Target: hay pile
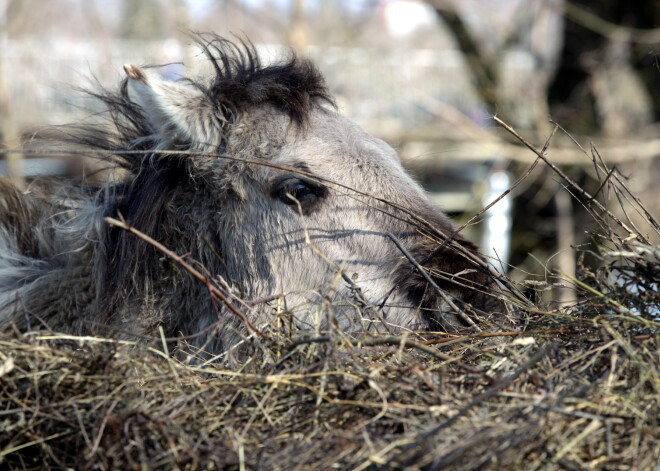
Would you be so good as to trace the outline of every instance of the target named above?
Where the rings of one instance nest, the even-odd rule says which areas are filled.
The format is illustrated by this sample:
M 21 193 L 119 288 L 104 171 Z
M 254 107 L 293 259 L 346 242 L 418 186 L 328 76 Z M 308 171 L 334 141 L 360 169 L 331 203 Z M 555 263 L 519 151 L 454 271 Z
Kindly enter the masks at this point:
M 328 332 L 319 337 L 310 332 L 255 338 L 245 347 L 251 354 L 236 369 L 222 369 L 214 365 L 188 366 L 159 348 L 106 339 L 73 337 L 45 332 L 5 333 L 0 336 L 0 469 L 228 469 L 319 470 L 456 469 L 660 469 L 660 251 L 642 233 L 574 190 L 594 215 L 594 243 L 585 252 L 593 261 L 582 265 L 578 279 L 563 281 L 576 284 L 580 302 L 556 311 L 539 306 L 523 311 L 517 331 L 502 332 L 489 329 L 469 335 L 428 334 L 401 336 L 348 337 L 340 332 Z M 614 194 L 625 195 L 625 184 L 610 174 L 603 184 Z M 657 223 L 647 214 L 650 227 L 660 233 Z

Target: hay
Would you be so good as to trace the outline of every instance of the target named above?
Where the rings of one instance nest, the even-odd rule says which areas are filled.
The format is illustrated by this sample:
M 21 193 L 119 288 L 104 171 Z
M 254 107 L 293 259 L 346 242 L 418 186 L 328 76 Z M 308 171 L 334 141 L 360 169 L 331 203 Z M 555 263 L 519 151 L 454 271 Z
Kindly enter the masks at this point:
M 165 349 L 132 342 L 40 332 L 6 332 L 0 336 L 0 468 L 5 469 L 171 469 L 376 470 L 399 469 L 658 469 L 660 465 L 660 298 L 660 250 L 639 231 L 578 193 L 594 217 L 593 243 L 585 253 L 578 278 L 562 280 L 575 285 L 580 302 L 554 311 L 540 306 L 522 311 L 519 330 L 505 332 L 483 327 L 481 333 L 461 336 L 434 333 L 404 336 L 348 336 L 340 332 L 268 333 L 267 338 L 250 337 L 242 348 L 245 359 L 233 370 L 210 364 L 187 365 Z M 625 184 L 614 177 L 604 182 L 613 194 L 626 194 Z M 646 213 L 651 227 L 658 232 L 657 223 Z

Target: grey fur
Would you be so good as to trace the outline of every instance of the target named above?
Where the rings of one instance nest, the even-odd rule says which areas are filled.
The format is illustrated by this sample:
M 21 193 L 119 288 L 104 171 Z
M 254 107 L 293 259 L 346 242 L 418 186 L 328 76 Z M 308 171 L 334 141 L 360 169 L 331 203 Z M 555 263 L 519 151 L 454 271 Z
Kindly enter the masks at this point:
M 0 181 L 0 323 L 84 333 L 155 336 L 155 326 L 162 325 L 168 335 L 192 335 L 218 322 L 218 328 L 194 339 L 194 343 L 216 354 L 234 344 L 246 329 L 222 307 L 212 304 L 207 288 L 142 241 L 105 223 L 103 218 L 121 213 L 129 223 L 229 284 L 231 292 L 249 302 L 283 292 L 287 297 L 243 309 L 258 329 L 273 327 L 284 306 L 294 317 L 293 324 L 304 329 L 324 328 L 331 316 L 344 329 L 382 328 L 382 319 L 393 329 L 459 329 L 463 324 L 439 294 L 429 287 L 387 236 L 389 232 L 430 269 L 434 280 L 461 305 L 491 313 L 501 306 L 486 293 L 494 286 L 474 245 L 463 238 L 445 215 L 433 208 L 420 186 L 404 171 L 394 150 L 333 110 L 320 76 L 310 63 L 293 58 L 279 66 L 261 67 L 250 44 L 235 45 L 215 36 L 202 44 L 217 73 L 207 82 L 165 82 L 134 66 L 126 66 L 128 78 L 119 94 L 98 94 L 112 112 L 116 133 L 93 127 L 80 127 L 69 132 L 69 142 L 115 153 L 112 161 L 126 170 L 122 181 L 109 181 L 99 188 L 67 188 L 54 192 L 21 194 L 6 181 Z M 286 194 L 300 190 L 300 202 L 288 198 Z M 122 150 L 141 151 L 123 156 Z

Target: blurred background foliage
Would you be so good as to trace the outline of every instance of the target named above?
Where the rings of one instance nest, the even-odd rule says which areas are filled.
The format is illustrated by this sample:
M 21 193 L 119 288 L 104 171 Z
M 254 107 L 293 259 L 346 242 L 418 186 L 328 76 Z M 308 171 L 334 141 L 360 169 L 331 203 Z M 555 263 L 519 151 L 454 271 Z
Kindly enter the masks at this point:
M 290 47 L 318 62 L 343 112 L 398 149 L 405 165 L 426 185 L 434 202 L 457 218 L 490 255 L 502 259 L 501 268 L 516 267 L 509 275 L 519 280 L 535 276 L 547 282 L 553 272 L 575 275 L 580 255 L 598 250 L 589 234 L 582 200 L 564 189 L 561 182 L 492 120 L 497 115 L 539 149 L 555 130 L 546 155 L 602 203 L 621 197 L 598 191 L 605 186 L 593 168 L 597 162 L 624 179 L 657 218 L 660 212 L 660 3 L 647 0 L 263 0 L 0 0 L 0 141 L 6 149 L 30 148 L 36 125 L 72 122 L 86 118 L 83 109 L 95 108 L 75 87 L 116 86 L 122 76 L 121 67 L 125 62 L 162 64 L 161 73 L 172 80 L 184 73 L 200 73 L 188 31 L 205 31 L 250 38 L 267 59 Z M 80 176 L 86 165 L 76 156 L 62 157 L 4 152 L 0 170 L 22 186 L 38 175 Z M 555 288 L 554 298 L 563 304 L 573 299 L 571 288 Z M 509 186 L 512 192 L 483 214 L 479 211 Z M 625 217 L 642 225 L 644 219 L 628 213 Z

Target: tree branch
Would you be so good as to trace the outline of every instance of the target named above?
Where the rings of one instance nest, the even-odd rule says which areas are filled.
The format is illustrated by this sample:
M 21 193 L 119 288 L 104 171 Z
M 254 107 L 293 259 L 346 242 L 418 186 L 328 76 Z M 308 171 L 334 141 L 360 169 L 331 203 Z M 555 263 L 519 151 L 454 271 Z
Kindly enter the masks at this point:
M 468 65 L 476 82 L 475 88 L 488 110 L 494 113 L 500 109 L 500 99 L 498 91 L 499 73 L 499 65 L 495 58 L 490 57 L 483 53 L 476 39 L 470 32 L 467 26 L 456 9 L 451 3 L 444 0 L 429 0 L 430 5 L 434 8 L 437 14 L 445 23 L 458 43 L 459 48 L 464 55 Z

